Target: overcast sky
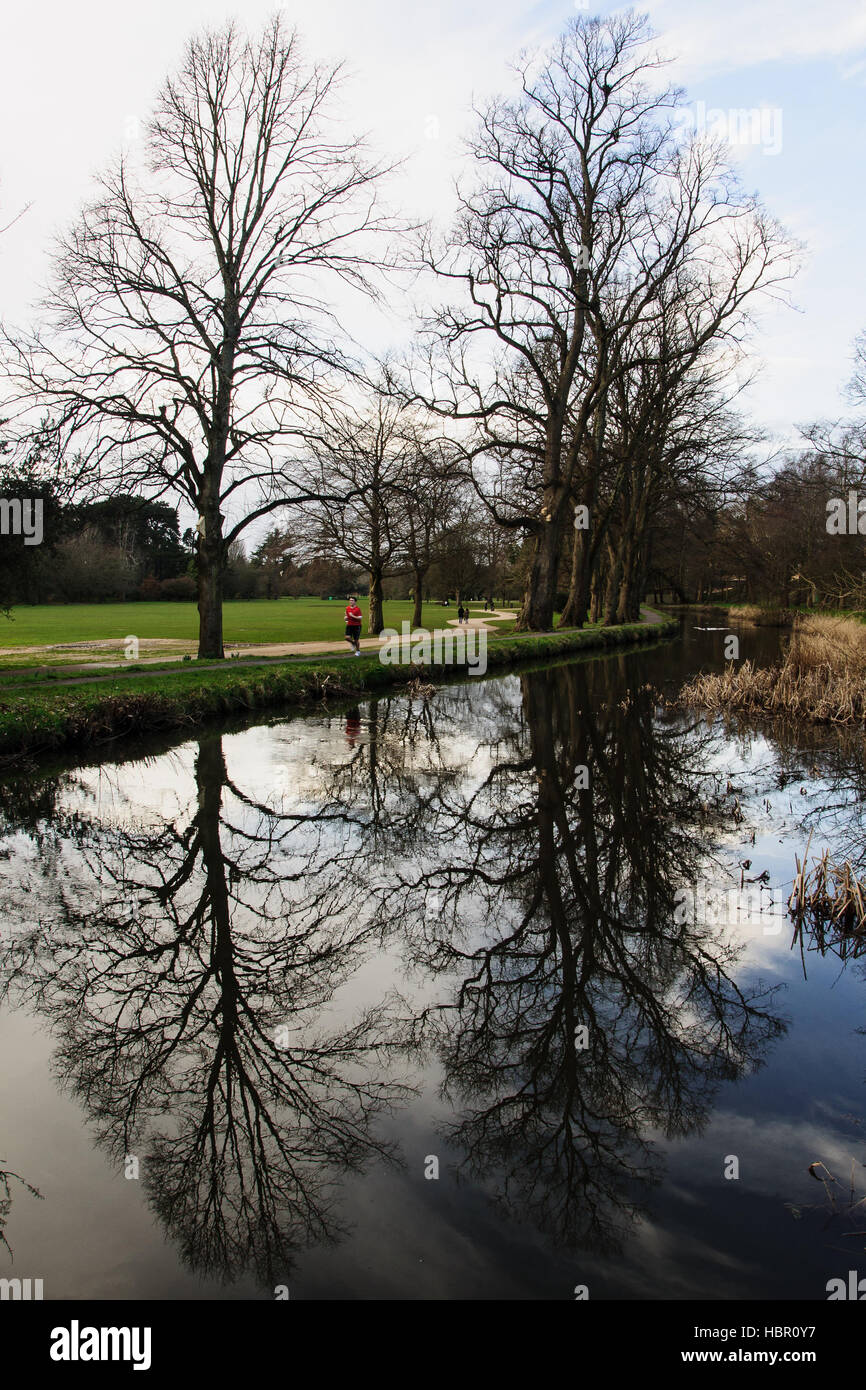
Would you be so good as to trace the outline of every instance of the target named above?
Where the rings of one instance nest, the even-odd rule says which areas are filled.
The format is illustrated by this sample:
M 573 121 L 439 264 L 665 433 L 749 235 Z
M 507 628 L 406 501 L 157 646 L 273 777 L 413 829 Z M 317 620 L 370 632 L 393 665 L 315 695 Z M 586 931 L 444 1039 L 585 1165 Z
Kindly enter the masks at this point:
M 405 0 L 287 0 L 282 6 L 243 0 L 151 0 L 146 6 L 123 7 L 116 0 L 45 0 L 37 6 L 7 5 L 0 20 L 0 44 L 5 58 L 1 89 L 0 226 L 26 206 L 28 209 L 0 240 L 0 313 L 10 324 L 26 322 L 45 275 L 52 231 L 63 226 L 88 196 L 89 178 L 125 144 L 134 143 L 160 81 L 176 64 L 188 35 L 232 16 L 255 28 L 277 8 L 301 32 L 310 58 L 346 59 L 352 76 L 344 97 L 346 117 L 353 127 L 369 131 L 377 148 L 409 156 L 391 200 L 414 215 L 447 217 L 472 100 L 509 87 L 509 61 L 523 47 L 543 46 L 578 12 L 608 14 L 621 7 L 568 2 L 532 4 L 524 0 L 440 0 L 436 5 Z M 734 150 L 745 184 L 760 193 L 771 212 L 808 245 L 807 266 L 793 287 L 796 311 L 780 310 L 766 316 L 756 345 L 765 366 L 749 404 L 758 420 L 786 440 L 795 425 L 818 417 L 835 417 L 846 411 L 841 391 L 850 372 L 851 346 L 855 333 L 866 327 L 863 203 L 866 203 L 866 4 L 864 0 L 654 0 L 637 8 L 651 14 L 660 47 L 675 58 L 670 77 L 686 87 L 691 118 L 715 120 L 711 114 L 755 110 L 754 124 Z M 381 322 L 369 328 L 378 349 L 403 331 L 399 322 Z M 734 139 L 747 133 L 738 118 L 725 119 Z

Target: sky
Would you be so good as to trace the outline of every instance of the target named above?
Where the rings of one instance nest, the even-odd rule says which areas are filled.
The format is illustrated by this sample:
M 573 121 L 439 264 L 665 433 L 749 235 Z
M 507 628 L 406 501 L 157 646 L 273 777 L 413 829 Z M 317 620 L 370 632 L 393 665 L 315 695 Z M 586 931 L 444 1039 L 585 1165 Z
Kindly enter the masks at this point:
M 147 6 L 123 7 L 105 0 L 44 0 L 39 6 L 7 5 L 0 19 L 0 47 L 6 58 L 0 93 L 0 228 L 20 214 L 0 237 L 0 316 L 10 325 L 28 324 L 48 273 L 52 235 L 70 222 L 92 188 L 90 180 L 121 148 L 134 149 L 156 90 L 177 63 L 190 34 L 234 16 L 254 29 L 278 8 L 289 26 L 297 26 L 311 59 L 346 61 L 349 79 L 342 98 L 348 128 L 369 132 L 374 149 L 407 162 L 389 190 L 389 201 L 410 217 L 448 220 L 453 204 L 453 181 L 461 166 L 460 138 L 470 128 L 472 103 L 512 86 L 509 64 L 521 49 L 546 45 L 576 14 L 613 14 L 620 6 L 571 0 L 442 0 L 437 4 L 386 0 L 286 0 L 284 4 L 214 0 L 151 0 Z M 866 201 L 866 0 L 650 0 L 636 8 L 649 14 L 661 50 L 673 58 L 668 78 L 686 88 L 683 118 L 728 135 L 744 183 L 807 249 L 805 266 L 792 287 L 793 307 L 765 311 L 753 349 L 761 371 L 746 400 L 751 414 L 781 444 L 797 441 L 797 425 L 843 416 L 854 335 L 866 327 L 866 274 L 863 267 L 863 230 Z M 408 333 L 405 317 L 386 311 L 363 324 L 372 350 L 398 346 Z

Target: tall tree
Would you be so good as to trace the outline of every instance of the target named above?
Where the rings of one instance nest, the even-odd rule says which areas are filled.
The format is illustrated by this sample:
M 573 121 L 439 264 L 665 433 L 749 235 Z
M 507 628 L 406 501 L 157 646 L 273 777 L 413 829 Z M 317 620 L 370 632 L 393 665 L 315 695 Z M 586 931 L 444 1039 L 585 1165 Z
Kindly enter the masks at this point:
M 533 535 L 533 558 L 520 626 L 541 629 L 552 627 L 563 533 L 570 519 L 572 478 L 584 436 L 598 419 L 597 407 L 605 389 L 608 364 L 593 333 L 592 310 L 600 279 L 610 275 L 644 207 L 644 187 L 652 171 L 671 159 L 667 113 L 673 108 L 676 92 L 651 90 L 646 79 L 659 64 L 647 50 L 646 21 L 630 14 L 607 21 L 575 20 L 540 66 L 528 58 L 521 68 L 522 97 L 491 102 L 483 112 L 471 148 L 478 172 L 477 186 L 462 199 L 459 220 L 446 248 L 425 247 L 425 262 L 440 278 L 463 284 L 466 303 L 445 305 L 433 325 L 441 340 L 440 385 L 432 403 L 482 427 L 476 452 L 501 459 L 518 475 L 520 487 L 504 499 L 483 489 L 499 520 Z M 643 275 L 658 275 L 670 252 L 661 245 Z M 493 361 L 478 362 L 479 338 L 491 341 Z M 578 386 L 582 391 L 568 444 L 569 414 Z M 639 288 L 629 304 L 632 313 L 642 297 Z
M 716 288 L 709 268 L 700 287 L 708 296 L 708 309 L 694 296 L 695 335 L 712 335 L 755 287 L 779 280 L 786 250 L 778 230 L 730 176 L 712 142 L 680 142 L 670 115 L 678 93 L 655 86 L 660 60 L 651 52 L 645 19 L 630 14 L 574 21 L 548 56 L 523 64 L 521 98 L 495 101 L 483 112 L 472 148 L 479 177 L 444 248 L 425 247 L 424 261 L 440 280 L 463 286 L 464 300 L 440 308 L 429 326 L 433 338 L 426 389 L 414 388 L 432 408 L 476 426 L 467 446 L 479 495 L 498 521 L 531 537 L 532 551 L 520 627 L 551 628 L 575 505 L 587 507 L 593 524 L 576 535 L 568 621 L 580 626 L 586 619 L 592 582 L 623 473 L 620 460 L 605 499 L 601 482 L 611 457 L 606 445 L 611 391 L 636 364 L 626 349 L 637 325 L 656 318 L 660 298 L 696 263 L 711 267 L 723 242 L 736 270 Z
M 233 24 L 191 40 L 179 70 L 161 89 L 147 134 L 148 174 L 138 179 L 123 159 L 100 179 L 100 192 L 60 244 L 54 281 L 46 302 L 47 328 L 7 341 L 23 404 L 52 413 L 52 432 L 77 452 L 80 479 L 102 492 L 120 490 L 177 495 L 197 512 L 199 657 L 222 658 L 222 581 L 229 547 L 249 523 L 298 494 L 289 445 L 304 435 L 310 405 L 338 388 L 350 358 L 337 342 L 328 297 L 342 284 L 369 294 L 385 219 L 377 209 L 377 186 L 382 170 L 355 139 L 340 139 L 331 122 L 341 69 L 310 64 L 301 54 L 297 37 L 274 18 L 257 39 L 245 37 Z

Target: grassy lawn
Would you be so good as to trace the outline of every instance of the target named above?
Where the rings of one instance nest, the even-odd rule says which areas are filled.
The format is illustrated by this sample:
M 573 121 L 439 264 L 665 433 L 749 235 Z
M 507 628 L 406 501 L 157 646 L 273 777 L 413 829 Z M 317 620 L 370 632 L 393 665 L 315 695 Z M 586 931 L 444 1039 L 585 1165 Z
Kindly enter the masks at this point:
M 186 642 L 198 641 L 198 613 L 195 603 L 137 602 L 122 604 L 95 604 L 24 606 L 13 609 L 10 622 L 0 616 L 0 648 L 106 641 L 134 635 L 143 640 L 160 638 Z M 343 637 L 345 600 L 336 598 L 332 601 L 310 598 L 229 602 L 224 604 L 224 633 L 226 644 L 338 640 Z M 446 627 L 448 619 L 456 617 L 456 605 L 425 604 L 421 613 L 424 627 Z M 387 601 L 384 606 L 385 624 L 399 630 L 402 620 L 411 621 L 413 605 L 408 601 Z M 358 600 L 365 617 L 363 635 L 366 635 L 367 599 Z M 480 603 L 470 605 L 473 613 L 482 616 Z M 513 624 L 497 624 L 504 631 Z

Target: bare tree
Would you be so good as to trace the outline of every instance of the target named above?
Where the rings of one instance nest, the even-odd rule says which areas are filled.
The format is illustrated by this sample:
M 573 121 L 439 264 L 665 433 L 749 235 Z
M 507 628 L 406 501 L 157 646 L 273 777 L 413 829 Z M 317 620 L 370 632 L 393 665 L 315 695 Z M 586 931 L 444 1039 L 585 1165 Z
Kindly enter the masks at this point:
M 603 552 L 610 511 L 622 482 L 622 458 L 607 499 L 602 485 L 611 454 L 606 445 L 610 396 L 619 378 L 640 364 L 629 350 L 636 326 L 654 321 L 665 293 L 696 263 L 709 267 L 691 304 L 694 338 L 703 343 L 739 313 L 745 295 L 778 282 L 789 270 L 782 234 L 741 191 L 711 142 L 679 142 L 670 114 L 678 93 L 654 87 L 660 60 L 649 50 L 646 21 L 630 13 L 605 20 L 576 20 L 540 64 L 528 59 L 521 68 L 522 98 L 492 103 L 483 113 L 473 148 L 480 185 L 462 201 L 457 227 L 443 251 L 425 245 L 424 262 L 441 280 L 463 285 L 465 302 L 442 307 L 428 326 L 434 341 L 427 355 L 428 384 L 414 389 L 432 408 L 476 427 L 466 446 L 479 495 L 498 521 L 531 537 L 532 553 L 520 627 L 550 629 L 575 505 L 584 504 L 593 520 L 575 539 L 568 621 L 580 626 L 586 619 L 592 578 Z M 712 263 L 717 256 L 725 267 L 717 286 Z
M 356 402 L 322 402 L 315 432 L 308 435 L 309 454 L 303 475 L 303 487 L 310 500 L 301 506 L 308 523 L 307 546 L 314 553 L 341 556 L 369 575 L 368 633 L 376 635 L 383 630 L 383 580 L 398 550 L 397 510 L 407 496 L 407 464 L 414 447 L 402 430 L 402 407 L 383 393 L 374 390 Z
M 502 460 L 518 474 L 507 489 L 482 489 L 500 522 L 531 533 L 535 550 L 520 626 L 532 628 L 552 627 L 562 535 L 570 517 L 573 469 L 606 383 L 607 363 L 593 336 L 592 313 L 600 279 L 610 274 L 644 207 L 644 187 L 652 171 L 671 158 L 668 113 L 677 93 L 650 91 L 645 80 L 660 64 L 646 49 L 646 21 L 631 14 L 606 21 L 574 21 L 540 68 L 528 58 L 521 67 L 522 99 L 493 101 L 480 115 L 480 128 L 470 147 L 481 175 L 479 188 L 462 198 L 459 222 L 446 249 L 425 248 L 424 262 L 441 278 L 463 284 L 468 306 L 445 306 L 433 325 L 441 343 L 438 384 L 430 404 L 481 426 L 475 455 Z M 480 337 L 495 342 L 493 360 L 479 363 L 476 348 Z M 579 421 L 571 420 L 571 447 L 565 447 L 570 407 L 580 386 Z M 667 253 L 663 247 L 648 273 L 658 275 Z M 638 289 L 629 304 L 634 313 L 642 297 Z
M 430 435 L 419 422 L 409 419 L 401 429 L 407 446 L 402 459 L 401 493 L 394 511 L 394 527 L 397 541 L 395 567 L 411 574 L 413 599 L 413 628 L 421 627 L 424 581 L 439 556 L 442 538 L 452 520 L 466 486 L 465 477 L 456 465 L 454 447 L 447 441 Z
M 328 296 L 341 285 L 369 294 L 385 219 L 377 207 L 377 183 L 384 170 L 368 158 L 363 145 L 334 133 L 332 111 L 341 69 L 316 66 L 302 58 L 296 33 L 285 33 L 275 18 L 257 39 L 245 38 L 233 24 L 191 40 L 179 70 L 162 88 L 148 132 L 149 176 L 138 180 L 123 159 L 100 179 L 100 193 L 60 243 L 44 331 L 6 339 L 22 403 L 51 415 L 51 432 L 77 460 L 80 481 L 96 488 L 176 494 L 197 512 L 199 657 L 222 658 L 222 577 L 228 549 L 250 522 L 300 495 L 293 462 L 285 452 L 304 437 L 310 408 L 338 388 L 351 362 L 338 342 Z

